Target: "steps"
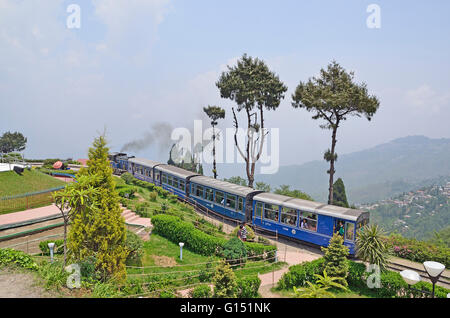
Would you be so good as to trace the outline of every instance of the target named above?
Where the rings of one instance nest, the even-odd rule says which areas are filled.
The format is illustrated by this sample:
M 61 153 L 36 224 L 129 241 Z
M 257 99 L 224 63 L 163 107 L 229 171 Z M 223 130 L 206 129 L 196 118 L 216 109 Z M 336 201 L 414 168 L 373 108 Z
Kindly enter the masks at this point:
M 122 206 L 121 207 L 123 211 L 122 214 L 125 220 L 125 223 L 133 225 L 142 226 L 146 228 L 151 228 L 152 226 L 149 218 L 143 218 L 138 215 L 130 210 Z

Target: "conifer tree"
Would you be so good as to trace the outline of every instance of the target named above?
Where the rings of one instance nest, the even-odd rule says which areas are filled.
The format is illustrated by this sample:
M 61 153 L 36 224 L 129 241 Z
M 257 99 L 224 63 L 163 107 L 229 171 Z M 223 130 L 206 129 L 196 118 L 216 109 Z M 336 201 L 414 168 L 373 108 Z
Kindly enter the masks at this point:
M 104 135 L 94 139 L 93 147 L 89 149 L 89 159 L 87 168 L 82 168 L 77 175 L 79 179 L 85 179 L 84 184 L 86 188 L 92 188 L 96 190 L 89 199 L 91 203 L 78 211 L 72 218 L 72 224 L 69 233 L 69 242 L 68 246 L 71 258 L 78 261 L 94 256 L 96 260 L 96 269 L 104 281 L 110 278 L 118 280 L 124 280 L 126 276 L 125 263 L 128 252 L 126 248 L 126 231 L 124 219 L 121 215 L 118 195 L 116 191 L 111 169 L 108 159 L 108 150 Z M 79 204 L 83 205 L 85 201 L 82 196 Z
M 333 186 L 333 204 L 339 206 L 349 208 L 349 206 L 346 195 L 345 186 L 342 179 L 338 178 L 335 182 Z
M 223 259 L 216 268 L 215 273 L 213 278 L 214 288 L 214 297 L 219 298 L 236 298 L 237 286 L 236 276 L 235 275 L 229 264 L 228 265 Z
M 346 287 L 348 286 L 346 279 L 348 274 L 349 267 L 347 257 L 349 255 L 349 251 L 348 247 L 343 244 L 343 237 L 336 233 L 335 233 L 331 239 L 327 248 L 322 247 L 322 251 L 325 253 L 324 257 L 324 269 L 329 277 L 335 277 L 340 278 L 338 282 Z

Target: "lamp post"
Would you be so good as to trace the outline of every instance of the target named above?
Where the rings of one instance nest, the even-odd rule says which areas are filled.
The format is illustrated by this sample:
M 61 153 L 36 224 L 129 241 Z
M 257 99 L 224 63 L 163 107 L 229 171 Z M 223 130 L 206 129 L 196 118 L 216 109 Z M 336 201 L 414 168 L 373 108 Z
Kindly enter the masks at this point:
M 425 261 L 423 265 L 432 283 L 432 290 L 431 295 L 433 299 L 435 296 L 435 285 L 445 268 L 443 264 L 437 262 L 431 261 Z M 399 273 L 411 289 L 418 290 L 411 287 L 417 283 L 421 280 L 420 275 L 416 272 L 412 270 L 405 270 Z M 419 291 L 422 292 L 429 293 L 429 292 L 422 290 Z
M 179 244 L 180 248 L 180 260 L 182 260 L 182 254 L 184 243 L 180 242 Z
M 51 242 L 52 243 L 48 243 L 48 246 L 50 250 L 51 263 L 53 263 L 53 256 L 55 243 Z

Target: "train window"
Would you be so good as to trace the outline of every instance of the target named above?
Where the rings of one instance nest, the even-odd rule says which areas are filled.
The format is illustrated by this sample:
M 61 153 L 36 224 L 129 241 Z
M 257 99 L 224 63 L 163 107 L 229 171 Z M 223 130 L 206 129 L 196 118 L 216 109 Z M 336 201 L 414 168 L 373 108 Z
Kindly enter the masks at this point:
M 243 211 L 244 202 L 242 197 L 238 197 L 238 209 L 236 209 L 240 212 L 244 212 Z
M 224 205 L 224 193 L 219 191 L 216 191 L 215 197 L 215 201 L 217 204 Z
M 300 212 L 300 222 L 299 227 L 303 229 L 314 231 L 317 231 L 317 214 L 308 212 Z
M 291 226 L 295 226 L 297 223 L 297 212 L 295 209 L 287 208 L 283 207 L 282 209 L 281 218 L 281 222 Z
M 198 197 L 203 198 L 203 186 L 197 185 L 195 195 Z
M 195 184 L 191 184 L 191 194 L 194 195 L 195 194 L 196 186 Z
M 168 180 L 167 182 L 167 175 L 166 174 L 162 174 L 162 182 L 163 184 L 167 184 Z
M 358 231 L 366 225 L 367 225 L 368 221 L 368 219 L 365 219 L 357 223 L 357 231 Z
M 226 207 L 230 208 L 234 210 L 236 209 L 236 196 L 227 194 L 226 197 Z
M 345 225 L 345 239 L 348 240 L 354 240 L 354 235 L 355 225 L 354 223 L 346 222 Z
M 205 191 L 205 199 L 209 201 L 213 201 L 213 190 L 209 188 L 206 188 Z
M 184 191 L 185 189 L 185 184 L 184 180 L 179 180 L 179 185 L 178 187 L 179 189 Z
M 268 204 L 264 204 L 264 218 L 278 222 L 279 206 L 275 205 Z
M 257 203 L 256 206 L 255 217 L 259 218 L 263 218 L 262 217 L 263 204 L 261 203 Z

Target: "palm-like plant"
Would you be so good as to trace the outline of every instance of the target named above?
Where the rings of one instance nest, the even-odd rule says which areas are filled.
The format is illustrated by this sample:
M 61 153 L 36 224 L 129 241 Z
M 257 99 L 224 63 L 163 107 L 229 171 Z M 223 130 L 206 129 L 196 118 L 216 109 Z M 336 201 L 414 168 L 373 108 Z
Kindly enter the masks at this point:
M 323 275 L 315 274 L 313 275 L 317 277 L 316 284 L 321 285 L 324 287 L 329 288 L 335 288 L 344 290 L 348 290 L 348 288 L 337 281 L 341 281 L 341 277 L 336 277 L 328 276 L 326 270 L 324 270 Z
M 356 256 L 368 263 L 378 265 L 382 271 L 386 269 L 388 261 L 390 254 L 390 248 L 383 239 L 385 234 L 382 228 L 375 224 L 364 226 L 357 234 L 356 242 L 357 250 Z
M 326 270 L 323 271 L 323 276 L 318 274 L 313 274 L 317 277 L 316 284 L 314 284 L 308 281 L 306 283 L 310 286 L 297 289 L 294 285 L 294 292 L 298 298 L 335 298 L 336 296 L 331 292 L 327 289 L 334 288 L 345 290 L 349 290 L 345 286 L 336 282 L 342 279 L 339 277 L 332 277 L 327 275 Z
M 296 297 L 301 298 L 336 298 L 336 297 L 332 292 L 328 291 L 328 287 L 324 287 L 321 285 L 312 284 L 312 283 L 308 281 L 306 282 L 309 286 L 310 287 L 296 288 L 294 285 L 294 291 L 296 295 Z

